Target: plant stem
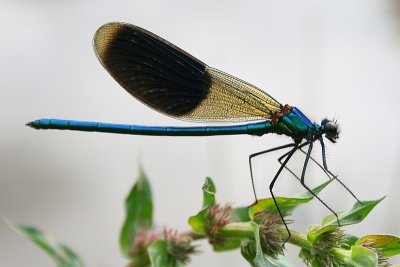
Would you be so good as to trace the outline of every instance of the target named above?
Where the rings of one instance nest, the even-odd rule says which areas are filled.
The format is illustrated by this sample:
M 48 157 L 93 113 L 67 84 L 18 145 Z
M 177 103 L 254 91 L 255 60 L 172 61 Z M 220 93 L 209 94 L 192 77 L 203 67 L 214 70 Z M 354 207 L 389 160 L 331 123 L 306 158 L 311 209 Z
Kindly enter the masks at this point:
M 253 238 L 254 236 L 254 228 L 250 222 L 234 222 L 228 224 L 221 228 L 220 233 L 222 237 L 233 238 Z
M 249 222 L 234 222 L 226 225 L 220 229 L 220 233 L 222 237 L 229 238 L 234 238 L 241 239 L 245 238 L 252 239 L 254 238 L 254 229 L 253 225 Z M 306 235 L 294 230 L 290 230 L 291 236 L 287 243 L 303 248 L 308 249 L 308 250 L 312 248 L 312 244 L 308 241 Z M 193 240 L 198 240 L 208 238 L 203 234 L 199 234 L 192 231 L 181 232 L 179 236 L 185 236 L 189 237 Z M 282 234 L 282 239 L 287 239 L 288 235 L 286 231 L 282 231 L 281 236 Z
M 254 239 L 254 231 L 256 230 L 252 222 L 233 222 L 226 225 L 220 229 L 219 233 L 221 237 L 229 239 Z M 301 248 L 308 250 L 312 250 L 312 243 L 307 240 L 307 235 L 294 230 L 290 230 L 290 239 L 286 242 Z M 344 263 L 351 265 L 356 263 L 352 260 L 351 251 L 341 248 L 334 247 L 332 251 L 337 259 Z M 193 240 L 200 240 L 209 238 L 204 234 L 199 234 L 193 231 L 189 230 L 189 231 L 182 232 L 178 235 L 181 237 L 185 237 L 189 238 Z M 281 236 L 282 240 L 286 240 L 288 236 L 287 231 L 283 230 L 278 232 Z
M 207 236 L 203 234 L 199 234 L 193 231 L 189 230 L 184 232 L 179 233 L 179 237 L 183 237 L 184 239 L 184 237 L 189 238 L 193 240 L 199 240 L 207 238 L 205 237 Z
M 290 230 L 291 236 L 287 243 L 289 243 L 291 244 L 308 250 L 312 248 L 312 243 L 307 240 L 307 236 L 306 235 L 296 231 L 292 230 Z M 285 231 L 283 235 L 284 235 L 283 238 L 287 238 L 287 232 Z

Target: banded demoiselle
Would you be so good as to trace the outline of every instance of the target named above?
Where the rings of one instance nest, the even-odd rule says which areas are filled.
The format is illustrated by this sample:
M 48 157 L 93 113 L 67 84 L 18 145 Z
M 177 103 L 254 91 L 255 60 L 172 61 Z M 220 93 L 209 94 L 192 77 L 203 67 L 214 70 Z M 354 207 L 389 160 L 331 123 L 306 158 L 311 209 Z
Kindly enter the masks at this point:
M 274 196 L 273 187 L 280 174 L 296 151 L 301 150 L 306 156 L 299 179 L 302 185 L 337 217 L 336 213 L 330 207 L 311 191 L 305 183 L 305 173 L 309 160 L 317 161 L 311 157 L 314 142 L 319 140 L 322 150 L 322 165 L 317 163 L 331 179 L 335 178 L 358 200 L 352 192 L 330 172 L 327 166 L 323 136 L 335 144 L 339 134 L 336 121 L 325 119 L 319 124 L 311 122 L 299 109 L 293 106 L 281 104 L 271 96 L 253 85 L 211 67 L 164 39 L 140 27 L 124 23 L 116 22 L 103 25 L 96 32 L 93 43 L 95 52 L 100 62 L 116 81 L 128 92 L 146 105 L 168 116 L 194 122 L 214 122 L 243 123 L 234 125 L 201 126 L 197 127 L 170 127 L 131 125 L 52 119 L 39 119 L 26 124 L 37 129 L 52 129 L 103 132 L 124 134 L 166 136 L 201 136 L 246 134 L 259 136 L 271 133 L 288 136 L 292 139 L 292 143 L 249 155 L 250 172 L 254 194 L 257 200 L 253 178 L 252 159 L 256 156 L 281 149 L 290 148 L 279 160 L 281 165 L 270 184 L 269 190 L 290 237 L 290 233 Z M 308 152 L 303 151 L 301 147 L 308 146 Z

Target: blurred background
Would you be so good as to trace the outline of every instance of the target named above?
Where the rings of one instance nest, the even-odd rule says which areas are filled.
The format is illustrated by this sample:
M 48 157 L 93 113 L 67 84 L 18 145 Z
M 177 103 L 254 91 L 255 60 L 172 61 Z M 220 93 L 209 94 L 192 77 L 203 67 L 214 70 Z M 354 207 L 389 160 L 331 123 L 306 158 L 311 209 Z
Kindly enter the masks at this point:
M 400 0 L 309 1 L 196 1 L 174 0 L 170 1 L 26 0 L 0 0 L 0 122 L 0 215 L 21 223 L 37 226 L 77 251 L 88 266 L 124 266 L 128 264 L 119 253 L 118 241 L 119 231 L 124 218 L 123 201 L 134 182 L 141 162 L 152 183 L 155 205 L 155 219 L 160 228 L 167 226 L 181 230 L 188 229 L 187 218 L 200 209 L 204 177 L 211 176 L 217 185 L 218 202 L 246 206 L 253 202 L 248 163 L 248 154 L 290 142 L 287 137 L 272 135 L 257 137 L 246 136 L 195 138 L 148 137 L 62 131 L 36 131 L 24 126 L 26 122 L 43 117 L 152 125 L 194 125 L 160 115 L 135 100 L 118 85 L 100 65 L 92 50 L 92 37 L 97 28 L 109 21 L 123 21 L 138 25 L 165 38 L 208 64 L 262 88 L 283 104 L 289 103 L 300 108 L 311 120 L 319 122 L 324 118 L 338 118 L 342 130 L 338 144 L 328 144 L 328 164 L 361 200 L 374 199 L 387 196 L 365 221 L 355 227 L 346 227 L 347 232 L 360 236 L 376 233 L 400 235 L 400 219 L 398 209 L 400 178 L 399 100 L 400 70 Z M 0 223 L 0 265 L 9 267 L 24 266 L 54 266 L 53 262 L 29 241 L 11 231 L 4 223 Z M 190 266 L 247 266 L 239 251 L 213 253 L 206 242 L 202 242 L 200 249 L 204 252 L 193 258 Z M 277 153 L 255 159 L 256 185 L 260 197 L 267 197 L 267 187 L 277 169 L 276 158 L 281 154 Z M 292 228 L 304 232 L 307 225 L 319 223 L 329 212 L 315 201 L 294 212 Z M 351 208 L 355 200 L 335 182 L 322 192 L 322 198 L 337 211 Z M 277 195 L 289 196 L 303 190 L 297 181 L 288 175 L 282 175 L 275 189 Z M 308 184 L 319 184 L 327 178 L 312 166 L 307 173 Z M 287 245 L 287 254 L 296 266 L 303 266 L 297 258 L 298 248 Z M 292 160 L 291 167 L 297 169 L 305 158 L 299 155 Z M 320 159 L 320 147 L 316 144 L 314 157 Z

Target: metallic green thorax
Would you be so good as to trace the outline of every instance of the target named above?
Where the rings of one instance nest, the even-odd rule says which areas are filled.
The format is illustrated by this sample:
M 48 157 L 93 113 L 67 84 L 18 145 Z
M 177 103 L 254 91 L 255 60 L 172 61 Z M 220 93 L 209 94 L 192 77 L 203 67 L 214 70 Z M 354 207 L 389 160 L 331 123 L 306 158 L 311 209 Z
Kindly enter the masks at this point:
M 278 122 L 275 126 L 278 134 L 283 134 L 291 137 L 295 139 L 309 139 L 313 129 L 315 129 L 315 125 L 297 108 L 293 107 L 290 113 L 280 118 Z M 319 129 L 319 127 L 316 128 Z

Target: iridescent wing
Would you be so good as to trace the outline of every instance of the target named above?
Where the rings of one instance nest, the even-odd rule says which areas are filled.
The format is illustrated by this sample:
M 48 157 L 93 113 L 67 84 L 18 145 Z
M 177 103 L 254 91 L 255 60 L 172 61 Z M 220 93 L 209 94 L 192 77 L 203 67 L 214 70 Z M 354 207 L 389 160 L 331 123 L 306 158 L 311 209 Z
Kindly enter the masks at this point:
M 200 122 L 234 122 L 270 119 L 273 112 L 281 111 L 281 106 L 275 99 L 256 87 L 230 75 L 208 66 L 199 60 L 169 42 L 154 34 L 134 25 L 116 22 L 103 25 L 97 31 L 94 37 L 94 50 L 100 62 L 118 83 L 133 96 L 148 106 L 162 113 L 176 118 Z

